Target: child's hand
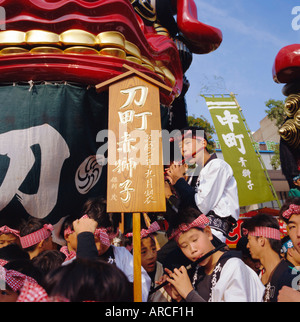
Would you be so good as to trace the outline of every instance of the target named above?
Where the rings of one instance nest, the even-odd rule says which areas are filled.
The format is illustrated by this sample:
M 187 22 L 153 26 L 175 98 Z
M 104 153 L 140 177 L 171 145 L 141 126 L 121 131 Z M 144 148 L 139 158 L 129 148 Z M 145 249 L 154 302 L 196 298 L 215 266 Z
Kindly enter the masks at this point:
M 170 184 L 173 185 L 181 178 L 185 178 L 185 174 L 187 169 L 187 165 L 186 164 L 180 165 L 182 164 L 177 164 L 173 163 L 170 167 L 171 168 L 166 169 L 166 179 L 169 180 Z
M 189 293 L 193 290 L 193 287 L 191 283 L 185 267 L 181 266 L 179 269 L 175 268 L 173 272 L 167 269 L 165 269 L 166 271 L 169 275 L 170 276 L 166 278 L 167 281 L 175 287 L 179 295 L 184 299 L 186 298 Z
M 93 219 L 87 217 L 85 218 L 81 218 L 74 221 L 73 224 L 74 230 L 77 235 L 81 233 L 82 232 L 90 232 L 94 234 L 95 231 L 97 227 L 97 222 Z
M 164 288 L 170 297 L 178 302 L 182 300 L 182 298 L 178 292 L 177 291 L 175 287 L 173 287 L 169 282 Z M 154 282 L 159 285 L 167 281 L 168 275 L 164 274 L 158 281 Z M 165 269 L 166 272 L 172 272 L 166 268 Z

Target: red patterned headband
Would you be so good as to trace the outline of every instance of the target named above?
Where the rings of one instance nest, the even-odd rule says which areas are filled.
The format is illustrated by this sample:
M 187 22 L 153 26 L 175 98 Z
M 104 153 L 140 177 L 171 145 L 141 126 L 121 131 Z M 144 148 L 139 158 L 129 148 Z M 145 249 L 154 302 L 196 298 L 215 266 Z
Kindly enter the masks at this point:
M 19 237 L 19 231 L 17 230 L 12 229 L 9 227 L 5 225 L 1 227 L 0 228 L 0 235 L 5 234 L 12 234 L 16 236 L 17 237 Z
M 22 288 L 19 296 L 17 300 L 17 302 L 71 302 L 63 297 L 56 296 L 54 297 L 50 296 L 50 298 L 44 289 L 44 288 L 37 284 L 38 283 L 33 283 L 27 280 L 26 280 Z
M 300 214 L 300 205 L 291 204 L 287 210 L 283 212 L 282 217 L 288 220 L 289 220 L 292 215 L 295 214 Z
M 243 235 L 248 235 L 258 237 L 263 237 L 271 239 L 280 240 L 281 240 L 280 234 L 280 230 L 275 228 L 267 227 L 255 227 L 255 230 L 250 232 L 246 229 L 244 228 L 242 229 Z
M 109 232 L 109 230 L 108 228 L 104 228 L 100 227 L 102 228 L 97 228 L 95 231 L 94 236 L 98 238 L 102 244 L 107 245 L 105 246 L 110 246 L 112 241 L 119 233 L 119 229 L 118 228 L 116 233 Z M 85 215 L 80 218 L 89 218 L 88 215 L 85 214 Z
M 141 239 L 144 238 L 145 238 L 157 231 L 161 229 L 160 228 L 159 224 L 156 221 L 154 222 L 150 225 L 148 229 L 142 229 L 141 232 Z M 128 233 L 124 236 L 128 237 L 132 237 L 133 235 L 132 231 L 131 233 Z
M 33 245 L 35 245 L 41 241 L 46 239 L 50 237 L 52 233 L 53 229 L 53 226 L 50 224 L 45 224 L 42 228 L 32 233 L 25 236 L 21 236 L 20 239 L 20 241 L 22 248 L 27 248 Z
M 19 291 L 23 286 L 25 281 L 29 281 L 29 282 L 37 284 L 36 280 L 31 277 L 17 271 L 13 270 L 8 270 L 2 267 L 0 267 L 0 280 L 5 280 L 6 284 L 15 292 Z
M 186 224 L 184 223 L 180 225 L 179 226 L 176 230 L 174 230 L 169 238 L 170 239 L 175 239 L 176 242 L 178 242 L 178 240 L 181 234 L 191 229 L 192 228 L 200 228 L 204 229 L 209 223 L 209 219 L 203 214 L 202 214 L 190 224 Z

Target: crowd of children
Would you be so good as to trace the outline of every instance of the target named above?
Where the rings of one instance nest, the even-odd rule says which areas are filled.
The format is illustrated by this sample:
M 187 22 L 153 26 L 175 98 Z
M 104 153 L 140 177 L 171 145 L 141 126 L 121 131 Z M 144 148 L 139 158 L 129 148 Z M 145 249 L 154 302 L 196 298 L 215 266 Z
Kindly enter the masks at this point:
M 169 227 L 167 231 L 168 240 L 159 245 L 157 234 L 161 229 L 154 216 L 145 216 L 141 226 L 141 278 L 143 302 L 234 302 L 238 301 L 253 302 L 300 301 L 300 198 L 294 197 L 287 200 L 280 210 L 280 218 L 287 223 L 288 236 L 281 238 L 278 220 L 269 215 L 259 214 L 245 221 L 242 226 L 243 237 L 238 241 L 236 250 L 230 250 L 224 242 L 232 225 L 237 219 L 237 202 L 236 183 L 230 167 L 226 164 L 209 155 L 206 149 L 207 141 L 191 129 L 180 139 L 180 146 L 186 155 L 187 146 L 196 139 L 204 146 L 194 154 L 192 143 L 189 153 L 203 167 L 197 175 L 195 185 L 188 183 L 183 165 L 173 164 L 167 171 L 167 179 L 171 185 L 171 189 L 180 201 L 176 206 L 172 203 L 167 216 Z M 122 214 L 111 214 L 106 211 L 106 200 L 100 197 L 87 200 L 78 219 L 67 216 L 58 232 L 65 245 L 52 242 L 53 226 L 42 219 L 30 217 L 18 229 L 9 227 L 4 223 L 0 229 L 0 302 L 133 302 L 133 277 L 134 267 L 131 231 L 118 231 Z M 118 246 L 114 245 L 116 238 L 120 241 Z

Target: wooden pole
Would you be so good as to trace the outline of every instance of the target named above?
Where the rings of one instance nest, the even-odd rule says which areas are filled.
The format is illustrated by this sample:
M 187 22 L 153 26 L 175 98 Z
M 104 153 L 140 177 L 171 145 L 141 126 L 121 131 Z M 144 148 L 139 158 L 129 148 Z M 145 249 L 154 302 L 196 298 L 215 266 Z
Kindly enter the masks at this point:
M 134 271 L 134 302 L 142 302 L 142 291 L 141 270 L 141 242 L 140 233 L 141 229 L 140 218 L 140 213 L 133 213 L 133 219 L 132 217 L 133 225 L 133 249 Z

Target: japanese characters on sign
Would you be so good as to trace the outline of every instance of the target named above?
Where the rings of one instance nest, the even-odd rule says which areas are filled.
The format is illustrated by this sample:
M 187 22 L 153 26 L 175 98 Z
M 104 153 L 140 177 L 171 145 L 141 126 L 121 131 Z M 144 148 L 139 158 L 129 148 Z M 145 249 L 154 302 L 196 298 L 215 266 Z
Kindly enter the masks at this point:
M 152 137 L 153 130 L 157 130 L 161 131 L 160 118 L 159 92 L 158 88 L 147 82 L 137 77 L 133 77 L 122 81 L 110 87 L 109 128 L 116 135 L 116 159 L 112 164 L 108 163 L 108 193 L 107 198 L 109 211 L 114 212 L 165 211 L 165 201 L 163 191 L 163 167 L 162 162 L 158 163 L 153 161 L 154 156 L 161 154 L 162 144 Z M 110 150 L 113 146 L 108 147 L 108 154 Z
M 233 170 L 237 182 L 238 188 L 240 206 L 244 206 L 274 200 L 274 196 L 271 190 L 265 175 L 261 164 L 256 153 L 239 111 L 237 104 L 232 97 L 216 97 L 205 97 L 208 108 L 210 110 L 222 150 L 225 161 L 229 163 Z

